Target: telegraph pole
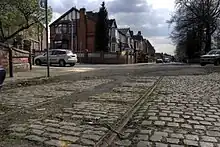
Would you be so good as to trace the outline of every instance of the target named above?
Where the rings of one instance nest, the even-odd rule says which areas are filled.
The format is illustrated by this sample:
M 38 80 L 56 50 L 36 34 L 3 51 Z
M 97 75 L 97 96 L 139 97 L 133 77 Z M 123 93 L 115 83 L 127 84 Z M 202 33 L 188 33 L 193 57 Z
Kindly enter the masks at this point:
M 39 4 L 40 8 L 44 9 L 45 11 L 45 17 L 46 31 L 46 43 L 47 57 L 47 77 L 50 77 L 50 69 L 49 54 L 49 50 L 48 41 L 49 43 L 48 38 L 48 0 L 39 0 Z

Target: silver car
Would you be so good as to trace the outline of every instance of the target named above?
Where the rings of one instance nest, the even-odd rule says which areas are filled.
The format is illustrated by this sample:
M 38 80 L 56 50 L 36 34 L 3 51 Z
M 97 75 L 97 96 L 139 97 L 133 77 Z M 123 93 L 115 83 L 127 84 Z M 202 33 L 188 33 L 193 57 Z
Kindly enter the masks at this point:
M 201 66 L 205 66 L 207 64 L 215 64 L 213 65 L 218 66 L 220 63 L 220 49 L 214 49 L 216 50 L 212 50 L 205 55 L 202 55 L 200 59 L 200 62 Z
M 49 58 L 50 64 L 60 64 L 58 65 L 63 67 L 67 65 L 65 64 L 70 64 L 68 65 L 73 66 L 77 63 L 77 55 L 75 54 L 73 54 L 73 52 L 69 50 L 61 49 L 53 49 L 49 51 Z M 40 55 L 36 57 L 35 58 L 34 60 L 36 65 L 48 64 L 47 63 L 47 53 L 42 54 L 44 55 Z

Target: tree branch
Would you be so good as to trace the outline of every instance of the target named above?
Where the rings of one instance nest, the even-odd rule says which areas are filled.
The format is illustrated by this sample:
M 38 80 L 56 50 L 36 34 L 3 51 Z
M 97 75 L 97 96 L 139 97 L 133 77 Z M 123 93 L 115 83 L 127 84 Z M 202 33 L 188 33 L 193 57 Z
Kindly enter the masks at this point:
M 1 37 L 4 38 L 5 37 L 3 27 L 2 21 L 0 19 L 0 27 Z
M 3 42 L 5 42 L 10 39 L 12 38 L 20 32 L 29 28 L 37 22 L 32 22 L 34 23 L 31 23 L 20 28 L 16 31 L 10 35 L 6 37 L 3 38 Z

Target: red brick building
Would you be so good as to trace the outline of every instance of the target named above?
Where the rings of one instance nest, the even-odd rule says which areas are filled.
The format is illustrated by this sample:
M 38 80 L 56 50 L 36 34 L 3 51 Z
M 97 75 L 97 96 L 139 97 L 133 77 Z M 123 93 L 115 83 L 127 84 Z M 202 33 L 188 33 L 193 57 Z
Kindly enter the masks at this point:
M 96 23 L 97 13 L 90 12 L 86 12 L 86 8 L 82 8 L 79 10 L 73 7 L 68 11 L 61 16 L 51 24 L 50 25 L 50 48 L 57 49 L 57 48 L 62 49 L 69 49 L 74 51 L 72 52 L 83 52 L 87 49 L 90 52 L 94 52 L 95 42 L 95 27 Z

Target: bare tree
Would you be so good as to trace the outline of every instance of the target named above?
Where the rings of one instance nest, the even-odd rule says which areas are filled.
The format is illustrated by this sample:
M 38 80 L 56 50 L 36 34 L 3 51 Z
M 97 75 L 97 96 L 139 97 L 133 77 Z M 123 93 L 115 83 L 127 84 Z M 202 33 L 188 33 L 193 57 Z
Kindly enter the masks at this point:
M 189 30 L 193 30 L 195 34 L 194 35 L 196 41 L 198 41 L 197 46 L 198 47 L 200 47 L 200 51 L 202 51 L 202 46 L 204 42 L 205 46 L 204 52 L 208 52 L 211 48 L 212 36 L 216 30 L 218 26 L 218 21 L 220 13 L 220 0 L 176 0 L 176 10 L 170 21 L 167 23 L 174 24 L 175 24 L 173 32 L 171 33 L 171 37 L 176 44 L 180 42 L 186 42 L 187 37 L 187 33 Z

